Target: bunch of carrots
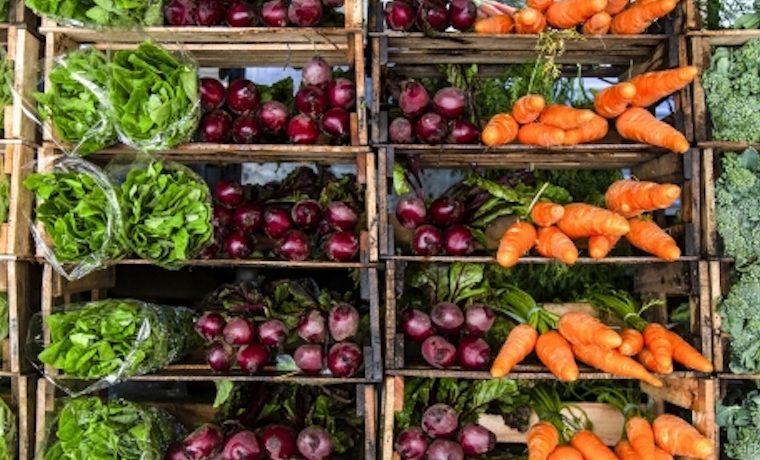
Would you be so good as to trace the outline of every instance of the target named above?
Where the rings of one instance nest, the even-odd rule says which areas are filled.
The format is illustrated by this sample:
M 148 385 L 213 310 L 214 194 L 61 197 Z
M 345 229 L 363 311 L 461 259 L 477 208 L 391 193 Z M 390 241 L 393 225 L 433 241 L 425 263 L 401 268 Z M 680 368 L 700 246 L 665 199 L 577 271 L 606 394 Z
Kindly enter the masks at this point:
M 640 214 L 670 207 L 680 197 L 680 187 L 674 184 L 659 184 L 652 182 L 629 180 L 618 180 L 609 187 L 605 195 L 607 209 L 583 203 L 572 203 L 564 206 L 546 201 L 538 201 L 530 211 L 530 221 L 519 221 L 510 226 L 502 236 L 496 257 L 498 263 L 506 269 L 517 264 L 519 258 L 535 246 L 537 252 L 542 256 L 556 259 L 570 265 L 575 263 L 578 257 L 578 249 L 572 240 L 587 239 L 589 255 L 596 260 L 607 256 L 621 238 L 625 237 L 631 245 L 665 260 L 676 261 L 681 253 L 674 239 L 650 219 L 643 218 Z
M 527 6 L 513 12 L 507 11 L 477 20 L 474 27 L 476 32 L 482 34 L 537 34 L 542 32 L 549 26 L 555 29 L 573 29 L 580 26 L 583 34 L 595 36 L 611 33 L 617 35 L 631 35 L 644 33 L 651 24 L 673 11 L 677 5 L 678 0 L 639 0 L 632 3 L 626 0 L 527 0 Z
M 608 134 L 608 119 L 615 119 L 616 130 L 623 138 L 664 148 L 679 153 L 685 153 L 689 147 L 688 141 L 678 130 L 654 117 L 646 108 L 688 85 L 696 77 L 698 70 L 693 66 L 687 66 L 666 70 L 649 72 L 637 76 L 627 82 L 623 82 L 604 89 L 595 96 L 594 111 L 558 104 L 546 105 L 543 96 L 531 94 L 524 96 L 516 101 L 510 113 L 500 113 L 493 116 L 482 131 L 481 138 L 486 146 L 502 145 L 517 140 L 522 144 L 545 146 L 576 145 L 600 140 Z

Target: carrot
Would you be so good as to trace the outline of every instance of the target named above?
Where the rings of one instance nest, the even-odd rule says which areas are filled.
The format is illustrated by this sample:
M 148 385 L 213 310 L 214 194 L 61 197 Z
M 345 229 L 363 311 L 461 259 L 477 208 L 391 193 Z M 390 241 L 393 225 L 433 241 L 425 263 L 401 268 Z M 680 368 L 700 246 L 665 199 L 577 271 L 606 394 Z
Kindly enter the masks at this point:
M 497 254 L 497 261 L 502 267 L 509 268 L 517 264 L 518 259 L 535 245 L 537 235 L 534 227 L 530 223 L 524 222 L 516 222 L 507 229 L 501 238 Z
M 572 241 L 556 227 L 543 227 L 538 229 L 538 236 L 536 244 L 536 249 L 539 254 L 545 257 L 553 258 L 569 265 L 573 265 L 577 261 L 578 255 L 578 250 Z
M 645 345 L 654 356 L 660 369 L 664 369 L 666 374 L 672 372 L 673 367 L 672 362 L 672 348 L 670 342 L 667 337 L 667 329 L 658 323 L 649 323 L 644 329 L 643 333 Z
M 579 127 L 583 124 L 593 119 L 594 115 L 592 111 L 585 109 L 578 109 L 568 106 L 560 104 L 553 104 L 544 108 L 539 117 L 539 122 L 551 126 L 565 130 L 574 129 Z
M 571 382 L 576 380 L 579 376 L 579 371 L 570 345 L 561 334 L 556 331 L 549 331 L 540 335 L 537 341 L 535 348 L 536 354 L 542 363 L 560 380 L 564 382 Z
M 662 414 L 655 419 L 652 425 L 656 443 L 659 447 L 669 454 L 676 456 L 684 456 L 702 459 L 712 458 L 714 454 L 714 445 L 713 441 L 705 437 L 694 427 L 679 417 L 669 414 Z
M 655 442 L 652 428 L 648 421 L 642 417 L 638 416 L 634 416 L 627 420 L 625 425 L 626 437 L 632 448 L 641 459 L 654 459 Z
M 622 440 L 617 443 L 615 447 L 615 453 L 620 460 L 643 460 L 639 455 L 627 441 Z
M 558 222 L 558 226 L 566 235 L 572 239 L 582 238 L 597 235 L 618 236 L 622 236 L 630 231 L 629 223 L 622 217 L 608 210 L 583 203 L 573 203 L 565 206 L 565 213 L 562 219 Z
M 515 30 L 517 34 L 537 34 L 543 32 L 546 28 L 546 19 L 542 11 L 529 7 L 525 7 L 517 12 L 514 16 Z
M 573 447 L 568 445 L 563 445 L 557 447 L 549 456 L 546 460 L 584 460 L 584 458 L 580 452 Z
M 621 354 L 616 350 L 612 350 L 601 347 L 597 345 L 581 344 L 575 345 L 574 343 L 572 346 L 576 358 L 588 365 L 603 371 L 622 377 L 627 377 L 636 378 L 649 384 L 658 387 L 663 387 L 662 382 L 654 376 L 643 366 L 632 359 Z
M 490 372 L 491 376 L 495 378 L 500 378 L 506 376 L 511 371 L 513 367 L 519 363 L 533 351 L 538 337 L 538 332 L 532 326 L 525 324 L 520 324 L 513 329 L 507 337 L 497 356 L 494 360 Z
M 538 123 L 530 123 L 521 126 L 518 132 L 518 141 L 523 144 L 528 145 L 551 146 L 557 146 L 563 144 L 565 132 L 561 129 Z
M 628 0 L 609 0 L 607 6 L 604 11 L 613 16 L 625 9 L 629 2 Z
M 511 16 L 505 14 L 503 15 L 498 15 L 476 20 L 474 27 L 475 32 L 479 34 L 485 34 L 494 35 L 507 34 L 511 32 L 514 26 L 514 22 Z
M 514 104 L 512 108 L 512 116 L 518 123 L 523 124 L 531 123 L 537 119 L 545 107 L 545 101 L 543 96 L 529 94 L 518 99 Z
M 647 107 L 683 88 L 687 85 L 692 82 L 698 73 L 698 69 L 694 66 L 685 66 L 667 70 L 648 72 L 637 76 L 631 79 L 630 83 L 636 87 L 636 93 L 632 102 L 632 106 L 643 107 Z
M 608 134 L 609 125 L 607 120 L 595 114 L 591 121 L 584 123 L 578 128 L 565 131 L 564 141 L 564 145 L 576 145 L 595 141 L 603 138 Z
M 547 20 L 550 25 L 558 29 L 567 29 L 576 27 L 584 22 L 595 14 L 604 10 L 607 5 L 607 0 L 559 0 L 550 5 L 546 12 Z
M 604 89 L 597 93 L 594 100 L 594 106 L 596 113 L 607 119 L 615 118 L 621 115 L 634 99 L 636 92 L 636 86 L 629 82 L 622 82 Z
M 583 35 L 606 35 L 609 31 L 612 20 L 612 18 L 608 12 L 602 11 L 594 15 L 585 22 L 582 29 Z
M 531 426 L 527 434 L 528 460 L 546 460 L 559 443 L 559 433 L 552 423 L 541 421 Z
M 617 180 L 606 190 L 605 197 L 607 208 L 627 218 L 634 217 L 642 213 L 670 207 L 681 196 L 681 190 L 678 185 L 666 183 L 660 184 L 653 182 L 630 180 Z
M 642 250 L 667 261 L 675 261 L 680 257 L 681 252 L 674 239 L 652 221 L 638 218 L 629 219 L 630 231 L 625 236 L 632 245 Z
M 644 4 L 636 3 L 618 14 L 612 19 L 611 30 L 613 34 L 622 35 L 631 35 L 644 33 L 647 28 L 656 20 L 666 15 L 675 9 L 678 0 L 659 0 Z
M 558 330 L 567 341 L 574 345 L 583 344 L 589 344 L 601 347 L 607 349 L 613 349 L 619 347 L 622 342 L 620 335 L 594 317 L 586 313 L 575 311 L 569 311 L 561 316 L 558 322 Z
M 517 136 L 519 126 L 510 114 L 501 113 L 493 116 L 486 125 L 482 132 L 481 137 L 484 144 L 488 146 L 508 144 L 513 141 Z
M 532 8 L 541 12 L 544 12 L 553 2 L 553 0 L 527 0 L 526 5 L 527 3 L 527 6 Z
M 669 454 L 663 450 L 657 447 L 655 447 L 655 454 L 653 458 L 655 460 L 674 460 L 673 456 Z
M 531 210 L 531 219 L 535 225 L 543 227 L 548 227 L 553 225 L 563 217 L 564 213 L 564 206 L 550 202 L 537 202 Z
M 703 355 L 677 334 L 669 330 L 667 332 L 667 338 L 670 342 L 672 349 L 672 359 L 677 362 L 688 368 L 703 372 L 713 372 L 713 366 Z
M 672 368 L 668 369 L 661 368 L 654 355 L 649 349 L 645 348 L 638 353 L 637 357 L 638 361 L 646 368 L 650 371 L 661 374 L 668 374 L 672 372 Z
M 620 236 L 595 235 L 590 237 L 588 241 L 588 248 L 589 254 L 593 259 L 600 260 L 607 256 L 614 247 L 620 238 Z
M 656 146 L 668 149 L 678 153 L 685 153 L 689 148 L 689 144 L 684 135 L 677 130 L 666 123 L 656 119 L 652 114 L 642 108 L 636 107 L 630 107 L 618 117 L 616 121 L 616 128 L 618 132 L 623 138 Z
M 570 440 L 570 444 L 583 455 L 583 458 L 589 460 L 619 460 L 617 456 L 609 449 L 597 435 L 590 431 L 586 430 L 582 430 L 575 433 Z
M 644 337 L 637 329 L 625 328 L 620 333 L 622 340 L 622 344 L 618 347 L 618 351 L 625 356 L 636 356 L 644 347 Z

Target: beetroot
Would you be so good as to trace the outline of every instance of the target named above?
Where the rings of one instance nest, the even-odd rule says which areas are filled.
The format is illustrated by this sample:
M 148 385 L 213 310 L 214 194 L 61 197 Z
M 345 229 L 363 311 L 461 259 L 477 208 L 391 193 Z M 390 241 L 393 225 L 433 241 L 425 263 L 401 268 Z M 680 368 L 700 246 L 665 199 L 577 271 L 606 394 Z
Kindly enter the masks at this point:
M 209 424 L 204 424 L 195 430 L 183 440 L 182 444 L 186 455 L 191 460 L 205 460 L 219 453 L 223 447 L 224 437 L 220 428 L 215 425 Z
M 253 26 L 257 19 L 255 10 L 248 2 L 240 1 L 232 4 L 228 9 L 226 13 L 226 18 L 227 24 L 231 27 L 249 27 Z
M 226 111 L 217 109 L 206 114 L 201 118 L 198 129 L 200 142 L 217 143 L 226 142 L 229 138 L 232 127 L 232 119 Z
M 296 366 L 304 373 L 308 375 L 317 375 L 322 370 L 324 357 L 322 345 L 306 344 L 298 347 L 294 352 L 293 356 Z
M 219 0 L 198 0 L 195 15 L 195 21 L 198 26 L 211 26 L 220 25 L 224 21 L 225 13 L 224 5 Z
M 213 195 L 215 201 L 225 208 L 233 208 L 238 206 L 243 202 L 244 196 L 244 192 L 242 187 L 238 182 L 223 180 L 221 180 L 215 184 Z
M 459 332 L 464 322 L 464 315 L 461 309 L 456 304 L 448 302 L 441 302 L 433 306 L 430 315 L 432 322 L 439 331 L 448 334 L 455 334 Z
M 455 144 L 471 144 L 476 143 L 479 141 L 481 134 L 479 128 L 475 125 L 466 120 L 461 119 L 450 122 L 449 129 L 449 134 L 446 141 Z
M 332 77 L 331 68 L 324 59 L 318 56 L 315 56 L 308 62 L 304 66 L 302 70 L 302 79 L 305 85 L 309 86 L 309 85 L 323 88 L 327 86 Z
M 416 427 L 411 427 L 398 434 L 394 446 L 395 449 L 399 454 L 403 460 L 422 460 L 427 450 L 428 446 L 427 438 L 420 428 Z
M 355 259 L 359 249 L 359 241 L 355 234 L 349 232 L 339 231 L 329 236 L 325 241 L 323 249 L 329 260 L 336 262 L 349 262 Z
M 263 225 L 263 210 L 257 203 L 248 202 L 235 209 L 233 216 L 233 220 L 236 228 L 244 233 L 252 233 L 261 229 Z
M 448 254 L 456 256 L 460 256 L 472 253 L 474 249 L 474 239 L 470 229 L 461 225 L 454 225 L 446 229 L 444 236 L 444 251 Z
M 300 454 L 304 456 L 306 460 L 325 460 L 329 459 L 332 453 L 332 441 L 330 436 L 323 428 L 315 426 L 310 426 L 300 432 L 297 439 L 297 447 Z
M 226 90 L 220 81 L 214 78 L 201 78 L 199 88 L 201 105 L 204 110 L 210 110 L 217 109 L 223 106 L 226 96 Z
M 277 347 L 284 343 L 284 342 L 287 337 L 288 331 L 286 325 L 281 321 L 277 319 L 270 319 L 260 324 L 258 333 L 260 342 L 264 345 L 272 347 Z
M 424 201 L 420 198 L 413 195 L 410 195 L 400 198 L 396 205 L 395 212 L 397 219 L 402 226 L 406 228 L 412 229 L 416 228 L 424 223 L 426 218 L 426 209 Z
M 231 259 L 243 259 L 249 256 L 253 252 L 254 244 L 252 239 L 240 231 L 234 230 L 225 237 L 224 244 L 224 251 Z
M 320 205 L 316 200 L 310 199 L 305 199 L 296 203 L 291 210 L 291 219 L 297 226 L 303 229 L 310 230 L 317 226 L 322 216 L 322 210 Z
M 259 111 L 259 120 L 265 131 L 274 134 L 278 134 L 284 132 L 288 124 L 289 116 L 288 108 L 282 103 L 278 101 L 268 101 L 262 105 Z
M 294 104 L 296 108 L 300 113 L 314 117 L 325 112 L 328 104 L 328 98 L 325 91 L 316 86 L 304 86 L 296 94 L 294 100 Z
M 428 93 L 424 86 L 420 83 L 412 80 L 405 83 L 402 88 L 399 98 L 399 107 L 407 117 L 415 117 L 423 113 L 427 108 L 430 102 L 430 98 Z
M 298 336 L 307 342 L 312 343 L 322 343 L 325 341 L 327 333 L 327 328 L 324 316 L 317 310 L 312 309 L 303 313 L 300 318 L 297 327 Z
M 338 230 L 348 231 L 352 231 L 358 222 L 358 215 L 351 205 L 345 202 L 339 201 L 336 201 L 329 203 L 325 211 L 325 218 L 330 224 L 334 228 Z
M 185 455 L 184 450 L 181 444 L 177 443 L 172 445 L 167 451 L 165 457 L 164 455 L 164 460 L 189 460 L 187 456 Z
M 456 119 L 463 116 L 466 104 L 464 92 L 454 87 L 447 87 L 437 91 L 433 98 L 433 104 L 434 108 L 440 115 L 449 119 Z
M 353 376 L 361 366 L 363 361 L 362 351 L 355 343 L 349 342 L 340 342 L 332 346 L 329 351 L 327 359 L 328 367 L 335 378 L 347 378 Z
M 285 27 L 288 25 L 287 18 L 287 7 L 282 0 L 271 0 L 263 3 L 261 10 L 261 17 L 262 21 L 266 26 L 273 27 Z
M 427 257 L 436 255 L 440 253 L 442 246 L 442 242 L 443 236 L 438 229 L 430 225 L 423 225 L 415 229 L 412 242 L 412 252 L 417 255 Z
M 449 17 L 452 27 L 462 32 L 467 31 L 473 26 L 475 21 L 477 18 L 477 7 L 472 0 L 450 0 L 449 7 Z
M 291 23 L 299 27 L 311 27 L 317 25 L 321 19 L 323 11 L 321 0 L 291 0 L 288 10 L 288 18 Z
M 205 312 L 196 322 L 195 329 L 204 340 L 209 341 L 219 338 L 222 334 L 227 321 L 224 318 L 221 314 L 214 312 Z
M 492 359 L 491 349 L 486 341 L 479 337 L 468 336 L 463 338 L 459 341 L 458 348 L 458 359 L 459 363 L 464 369 L 471 370 L 482 370 L 486 369 L 490 366 Z
M 261 449 L 254 433 L 248 430 L 244 430 L 237 433 L 227 440 L 222 455 L 222 460 L 259 460 L 261 457 Z
M 447 136 L 448 132 L 448 127 L 444 119 L 438 114 L 434 112 L 427 112 L 415 121 L 414 130 L 416 135 L 422 142 L 433 145 L 442 143 Z
M 296 452 L 296 435 L 291 429 L 282 425 L 267 425 L 261 434 L 261 443 L 264 451 L 270 460 L 289 460 Z
M 290 213 L 282 208 L 275 207 L 267 209 L 264 215 L 264 231 L 266 235 L 273 239 L 277 239 L 281 237 L 292 228 L 293 224 L 290 217 Z
M 349 111 L 354 105 L 356 101 L 356 89 L 354 84 L 350 79 L 339 77 L 329 82 L 327 94 L 331 105 L 335 107 L 339 107 Z
M 236 357 L 238 365 L 242 370 L 250 375 L 256 374 L 265 367 L 269 360 L 269 350 L 264 345 L 256 343 L 244 346 L 239 349 Z
M 260 101 L 260 95 L 255 83 L 246 79 L 242 78 L 233 81 L 229 84 L 227 92 L 227 105 L 230 110 L 238 115 L 246 112 L 254 111 L 259 107 Z
M 490 330 L 495 320 L 495 315 L 492 309 L 487 306 L 480 304 L 474 304 L 469 306 L 465 310 L 465 318 L 464 329 L 467 334 L 477 336 L 483 336 Z
M 196 5 L 194 0 L 171 0 L 164 6 L 164 15 L 167 25 L 174 26 L 190 26 L 195 24 L 195 13 Z
M 446 368 L 454 365 L 457 358 L 457 348 L 447 340 L 440 336 L 434 335 L 429 337 L 423 342 L 421 347 L 422 355 L 425 361 L 432 366 L 438 368 Z
M 242 144 L 252 144 L 257 142 L 260 140 L 263 130 L 257 118 L 250 114 L 245 114 L 238 117 L 234 122 L 232 126 L 232 136 L 235 143 Z
M 462 447 L 457 443 L 449 440 L 441 439 L 435 439 L 430 445 L 427 452 L 426 460 L 464 460 L 465 456 Z
M 337 303 L 330 311 L 328 317 L 328 327 L 330 334 L 334 340 L 338 342 L 346 340 L 353 337 L 357 334 L 360 320 L 358 311 L 355 307 L 347 303 Z
M 437 225 L 446 226 L 452 225 L 458 223 L 462 218 L 464 214 L 464 204 L 458 200 L 447 196 L 443 196 L 433 201 L 429 208 L 429 216 L 432 222 Z
M 415 16 L 415 11 L 408 3 L 399 0 L 395 0 L 386 4 L 384 11 L 385 19 L 386 23 L 391 30 L 398 31 L 408 31 L 414 26 Z
M 393 119 L 389 127 L 389 136 L 392 144 L 405 144 L 413 142 L 414 136 L 412 123 L 406 118 L 402 117 L 398 117 Z
M 211 369 L 216 372 L 227 372 L 233 366 L 234 353 L 232 347 L 227 343 L 220 341 L 216 341 L 206 348 L 206 361 Z
M 424 411 L 422 418 L 422 428 L 428 435 L 434 438 L 447 438 L 452 436 L 456 431 L 458 427 L 458 416 L 455 410 L 450 406 L 438 403 L 431 406 Z
M 405 336 L 413 342 L 420 343 L 429 337 L 435 334 L 435 330 L 428 314 L 416 309 L 411 309 L 403 312 L 401 316 L 401 327 L 404 332 Z
M 298 230 L 288 230 L 277 243 L 275 250 L 279 256 L 286 260 L 293 261 L 302 261 L 308 258 L 310 254 L 311 248 L 309 240 L 304 233 Z
M 216 233 L 224 231 L 232 224 L 233 220 L 233 211 L 227 208 L 223 207 L 218 204 L 214 204 L 213 208 L 212 217 L 212 224 Z
M 223 330 L 223 334 L 225 342 L 231 345 L 245 345 L 251 343 L 255 340 L 255 326 L 251 322 L 244 318 L 240 317 L 235 317 L 229 319 Z
M 496 437 L 494 433 L 482 426 L 477 424 L 468 424 L 462 428 L 458 436 L 458 440 L 465 455 L 472 456 L 487 454 L 495 448 L 496 444 Z
M 347 137 L 350 132 L 350 115 L 345 109 L 338 107 L 333 107 L 323 114 L 321 121 L 321 125 L 322 131 L 331 136 L 341 139 Z
M 418 28 L 423 31 L 433 30 L 431 31 L 441 32 L 445 31 L 448 26 L 449 19 L 448 16 L 448 12 L 445 6 L 429 1 L 421 3 L 418 8 L 416 18 L 416 23 Z
M 319 127 L 315 120 L 307 115 L 299 114 L 290 119 L 287 128 L 287 135 L 291 143 L 306 145 L 312 145 L 317 142 L 319 135 Z

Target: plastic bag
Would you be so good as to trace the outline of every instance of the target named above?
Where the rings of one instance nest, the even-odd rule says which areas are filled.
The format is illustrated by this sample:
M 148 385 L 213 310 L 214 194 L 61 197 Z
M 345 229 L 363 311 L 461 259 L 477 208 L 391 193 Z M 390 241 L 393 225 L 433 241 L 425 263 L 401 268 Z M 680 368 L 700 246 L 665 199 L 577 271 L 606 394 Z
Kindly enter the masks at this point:
M 25 0 L 25 4 L 38 15 L 54 19 L 64 24 L 79 27 L 85 26 L 106 27 L 159 26 L 163 24 L 163 0 Z
M 18 424 L 17 419 L 14 413 L 2 399 L 0 399 L 0 460 L 11 460 L 16 458 L 18 443 Z
M 156 305 L 136 300 L 122 299 L 108 299 L 67 306 L 65 310 L 52 313 L 44 322 L 49 329 L 50 343 L 45 347 L 42 338 L 42 317 L 38 314 L 34 316 L 30 333 L 31 349 L 41 365 L 47 365 L 60 370 L 62 379 L 47 375 L 49 379 L 68 393 L 74 395 L 83 394 L 102 389 L 132 377 L 156 371 L 181 358 L 198 346 L 200 340 L 194 329 L 194 312 L 188 308 Z M 84 383 L 66 381 L 71 377 L 88 381 Z
M 117 193 L 102 170 L 90 163 L 75 157 L 59 157 L 53 161 L 52 172 L 32 174 L 25 179 L 24 186 L 34 192 L 37 198 L 36 217 L 44 226 L 44 233 L 35 225 L 30 226 L 38 249 L 49 264 L 63 276 L 70 280 L 78 279 L 104 266 L 106 262 L 119 259 L 126 255 L 121 214 Z
M 49 427 L 43 447 L 36 454 L 36 460 L 114 460 L 163 460 L 164 454 L 170 445 L 182 435 L 183 429 L 174 417 L 162 409 L 121 399 L 109 401 L 104 401 L 96 397 L 66 399 Z

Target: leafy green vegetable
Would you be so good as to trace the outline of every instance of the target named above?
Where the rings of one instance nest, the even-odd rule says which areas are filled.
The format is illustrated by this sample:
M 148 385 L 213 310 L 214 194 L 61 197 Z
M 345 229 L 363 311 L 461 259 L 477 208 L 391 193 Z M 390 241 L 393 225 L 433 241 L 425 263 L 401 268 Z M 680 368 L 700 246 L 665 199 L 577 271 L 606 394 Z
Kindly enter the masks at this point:
M 52 122 L 55 137 L 60 142 L 72 145 L 78 154 L 85 155 L 116 143 L 117 139 L 115 128 L 99 91 L 104 92 L 108 84 L 109 76 L 108 61 L 102 53 L 94 48 L 85 48 L 68 53 L 56 62 L 49 76 L 49 84 L 45 93 L 35 93 L 41 118 Z
M 155 26 L 163 24 L 163 0 L 25 0 L 26 6 L 41 16 L 47 16 L 80 25 L 115 26 Z
M 222 380 L 215 381 L 216 390 L 216 394 L 215 399 L 213 403 L 213 407 L 217 408 L 221 407 L 224 403 L 228 401 L 231 396 L 232 392 L 234 388 L 234 384 L 231 380 L 226 379 Z
M 754 460 L 760 457 L 760 391 L 754 390 L 746 394 L 740 404 L 725 406 L 721 401 L 717 407 L 717 424 L 726 430 L 726 442 L 723 446 L 723 453 L 729 458 L 737 460 Z
M 8 222 L 8 217 L 10 198 L 10 183 L 8 179 L 8 175 L 4 174 L 0 174 L 0 222 Z
M 150 41 L 145 41 L 136 50 L 116 51 L 110 66 L 111 76 L 109 83 L 109 101 L 114 112 L 116 127 L 126 143 L 144 150 L 165 150 L 190 139 L 195 131 L 200 115 L 200 107 L 198 91 L 197 66 L 188 62 L 182 62 L 175 56 Z
M 162 460 L 168 447 L 181 434 L 181 427 L 171 415 L 161 409 L 123 400 L 104 402 L 95 397 L 72 399 L 66 402 L 60 411 L 54 426 L 49 434 L 48 444 L 44 452 L 44 460 Z
M 736 267 L 741 270 L 749 264 L 755 263 L 760 256 L 760 240 L 756 237 L 760 229 L 760 209 L 757 205 L 757 198 L 760 194 L 760 156 L 755 149 L 749 148 L 739 155 L 732 153 L 726 153 L 723 157 L 721 174 L 716 183 L 716 217 L 717 229 L 723 240 L 726 255 L 736 258 Z
M 583 170 L 567 169 L 555 170 L 538 170 L 533 173 L 538 181 L 545 182 L 564 189 L 573 197 L 572 201 L 583 202 L 599 206 L 604 206 L 604 194 L 610 185 L 614 182 L 623 178 L 621 171 L 616 169 L 604 170 Z
M 0 341 L 8 337 L 9 331 L 9 309 L 8 298 L 7 293 L 0 293 Z
M 59 262 L 70 262 L 84 260 L 93 260 L 97 262 L 118 258 L 125 252 L 122 237 L 120 216 L 114 214 L 115 193 L 108 184 L 103 183 L 87 172 L 54 172 L 31 174 L 24 182 L 25 187 L 34 192 L 38 198 L 36 210 L 36 218 L 43 223 L 47 234 L 52 241 L 53 251 Z
M 8 0 L 0 0 L 0 22 L 8 22 L 9 18 L 9 7 L 10 1 Z
M 732 285 L 728 295 L 720 302 L 719 311 L 722 321 L 722 330 L 731 336 L 731 358 L 729 366 L 733 373 L 755 373 L 760 372 L 760 343 L 757 339 L 760 335 L 760 311 L 757 307 L 760 303 L 760 265 L 751 265 L 741 273 L 736 283 Z
M 755 12 L 760 10 L 757 6 L 758 2 L 753 0 L 697 0 L 696 5 L 705 23 L 704 27 L 708 29 L 735 28 L 758 28 L 751 25 L 753 18 L 751 17 Z
M 720 141 L 753 142 L 760 141 L 760 126 L 757 122 L 760 111 L 760 39 L 752 39 L 739 48 L 718 47 L 713 52 L 709 68 L 703 72 L 702 79 L 713 128 L 713 138 Z
M 129 171 L 125 181 L 122 185 L 120 198 L 126 237 L 131 249 L 140 256 L 164 266 L 171 267 L 182 261 L 193 258 L 212 237 L 213 231 L 211 220 L 211 201 L 209 187 L 190 170 L 180 165 L 173 165 L 170 170 L 163 163 L 155 161 L 150 163 L 144 168 L 134 168 Z
M 111 378 L 122 379 L 155 371 L 184 356 L 196 346 L 197 335 L 194 331 L 194 318 L 191 310 L 179 307 L 160 306 L 133 300 L 106 299 L 77 306 L 70 310 L 54 313 L 47 318 L 52 340 L 39 355 L 40 361 L 62 371 L 69 376 L 86 379 Z
M 12 103 L 13 97 L 12 91 L 14 84 L 14 74 L 13 61 L 9 60 L 7 54 L 5 47 L 0 46 L 0 127 L 0 131 L 4 131 L 4 107 Z M 7 19 L 8 9 L 8 1 L 4 2 L 0 1 L 0 17 L 6 17 Z M 2 15 L 4 9 L 4 16 Z
M 408 287 L 422 290 L 431 305 L 441 302 L 459 303 L 469 299 L 485 295 L 489 291 L 484 281 L 484 265 L 457 262 L 452 264 L 430 264 L 418 265 L 410 268 L 406 278 L 406 283 Z
M 8 406 L 4 400 L 0 399 L 0 460 L 11 460 L 16 458 L 18 439 L 18 429 L 17 418 L 13 411 Z

